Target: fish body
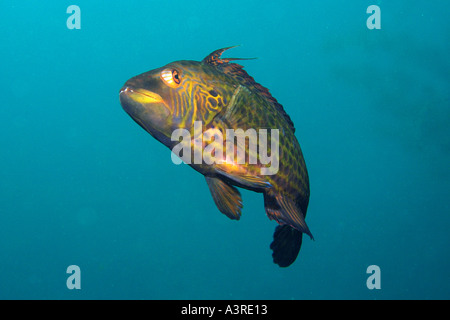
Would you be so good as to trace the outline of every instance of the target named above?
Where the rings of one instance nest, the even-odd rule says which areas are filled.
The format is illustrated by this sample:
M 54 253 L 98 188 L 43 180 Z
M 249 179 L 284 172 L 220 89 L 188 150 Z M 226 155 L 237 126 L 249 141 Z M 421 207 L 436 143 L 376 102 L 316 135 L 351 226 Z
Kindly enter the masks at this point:
M 264 197 L 265 210 L 269 218 L 278 222 L 271 247 L 274 262 L 283 267 L 289 266 L 295 261 L 301 246 L 303 232 L 313 238 L 305 220 L 310 195 L 308 174 L 301 149 L 296 137 L 293 123 L 283 108 L 267 89 L 259 84 L 238 64 L 232 62 L 236 58 L 221 58 L 222 53 L 229 48 L 214 51 L 201 61 L 177 61 L 129 79 L 120 91 L 120 101 L 125 111 L 142 127 L 155 138 L 173 151 L 182 148 L 179 156 L 194 169 L 204 175 L 216 205 L 220 211 L 232 219 L 238 220 L 241 216 L 242 202 L 238 187 L 262 193 Z M 184 134 L 182 142 L 173 136 L 177 131 Z M 269 164 L 267 155 L 271 155 Z

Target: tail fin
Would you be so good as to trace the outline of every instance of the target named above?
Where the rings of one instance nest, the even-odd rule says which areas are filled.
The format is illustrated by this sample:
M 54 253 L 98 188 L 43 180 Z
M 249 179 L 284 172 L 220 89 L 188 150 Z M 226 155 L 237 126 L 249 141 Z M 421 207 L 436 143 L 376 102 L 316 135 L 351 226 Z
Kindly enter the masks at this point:
M 274 263 L 278 264 L 281 267 L 287 267 L 293 263 L 296 259 L 300 250 L 302 242 L 302 234 L 303 233 L 288 225 L 278 225 L 275 230 L 273 237 L 274 239 L 270 246 L 273 252 L 272 256 Z

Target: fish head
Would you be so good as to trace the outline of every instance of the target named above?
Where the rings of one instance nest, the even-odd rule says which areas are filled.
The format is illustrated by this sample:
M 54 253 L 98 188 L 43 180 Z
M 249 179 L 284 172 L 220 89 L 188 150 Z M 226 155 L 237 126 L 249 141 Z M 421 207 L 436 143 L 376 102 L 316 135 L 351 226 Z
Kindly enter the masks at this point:
M 153 136 L 157 136 L 162 134 L 168 130 L 170 126 L 170 119 L 172 118 L 173 110 L 169 102 L 170 90 L 161 80 L 160 75 L 161 69 L 155 69 L 131 78 L 124 85 L 121 89 L 119 94 L 120 102 L 124 110 L 130 115 L 132 119 Z
M 236 87 L 235 81 L 209 64 L 202 62 L 184 60 L 174 62 L 160 68 L 152 70 L 129 79 L 120 90 L 120 101 L 123 108 L 139 125 L 162 142 L 169 140 L 173 131 L 177 129 L 193 130 L 195 121 L 201 121 L 205 125 L 211 122 L 215 117 L 229 101 Z

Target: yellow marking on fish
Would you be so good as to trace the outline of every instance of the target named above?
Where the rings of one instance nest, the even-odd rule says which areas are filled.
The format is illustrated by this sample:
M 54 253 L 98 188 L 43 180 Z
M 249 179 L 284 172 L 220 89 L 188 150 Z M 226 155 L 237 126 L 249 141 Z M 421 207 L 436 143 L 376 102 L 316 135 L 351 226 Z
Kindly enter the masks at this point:
M 150 91 L 143 89 L 129 89 L 129 87 L 127 91 L 130 98 L 139 103 L 147 104 L 150 103 L 164 103 L 164 101 L 160 95 Z
M 238 174 L 246 174 L 249 172 L 248 171 L 244 165 L 236 163 L 229 155 L 226 155 L 226 159 L 224 160 L 219 160 L 218 163 L 219 167 L 224 171 L 231 174 L 235 173 Z

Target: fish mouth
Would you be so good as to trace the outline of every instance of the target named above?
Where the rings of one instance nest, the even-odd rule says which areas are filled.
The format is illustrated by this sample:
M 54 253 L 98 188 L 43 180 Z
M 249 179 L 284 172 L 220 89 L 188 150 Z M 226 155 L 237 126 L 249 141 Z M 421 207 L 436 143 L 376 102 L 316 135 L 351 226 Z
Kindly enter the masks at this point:
M 152 135 L 156 132 L 166 129 L 171 113 L 170 109 L 160 95 L 151 91 L 144 89 L 136 89 L 127 85 L 124 85 L 119 92 L 119 97 L 122 107 L 127 114 L 144 129 Z
M 162 98 L 159 94 L 143 89 L 133 89 L 127 86 L 125 86 L 120 90 L 119 95 L 121 96 L 125 95 L 130 99 L 134 101 L 142 104 L 159 103 L 164 103 L 163 99 Z

